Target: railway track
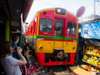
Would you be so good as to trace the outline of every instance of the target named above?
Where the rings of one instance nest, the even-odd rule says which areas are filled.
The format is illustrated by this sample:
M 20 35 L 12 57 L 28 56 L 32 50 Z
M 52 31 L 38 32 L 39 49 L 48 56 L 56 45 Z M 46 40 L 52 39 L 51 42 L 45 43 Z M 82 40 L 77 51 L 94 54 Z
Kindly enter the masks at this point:
M 64 66 L 54 66 L 56 67 L 51 67 L 44 69 L 36 74 L 32 74 L 35 75 L 78 75 L 74 73 L 70 68 L 71 67 L 67 67 L 67 68 Z

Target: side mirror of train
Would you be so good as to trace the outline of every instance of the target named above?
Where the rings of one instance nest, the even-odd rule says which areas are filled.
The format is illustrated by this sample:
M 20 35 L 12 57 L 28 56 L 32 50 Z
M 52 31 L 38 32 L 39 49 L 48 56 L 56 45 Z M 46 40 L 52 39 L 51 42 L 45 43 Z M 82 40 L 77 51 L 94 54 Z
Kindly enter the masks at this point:
M 81 17 L 83 15 L 85 11 L 85 7 L 83 6 L 81 6 L 78 10 L 76 14 L 77 17 Z

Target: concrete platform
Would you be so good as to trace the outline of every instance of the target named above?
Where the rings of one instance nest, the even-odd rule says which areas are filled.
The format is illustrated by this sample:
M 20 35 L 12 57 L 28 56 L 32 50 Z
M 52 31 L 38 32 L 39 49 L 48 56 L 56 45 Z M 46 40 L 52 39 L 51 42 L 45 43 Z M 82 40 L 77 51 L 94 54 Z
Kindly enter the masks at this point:
M 55 72 L 55 75 L 75 75 L 75 74 L 70 72 L 64 71 L 62 72 Z
M 70 67 L 70 69 L 78 75 L 96 75 L 96 72 L 88 71 L 85 70 L 78 66 L 73 66 L 75 67 Z

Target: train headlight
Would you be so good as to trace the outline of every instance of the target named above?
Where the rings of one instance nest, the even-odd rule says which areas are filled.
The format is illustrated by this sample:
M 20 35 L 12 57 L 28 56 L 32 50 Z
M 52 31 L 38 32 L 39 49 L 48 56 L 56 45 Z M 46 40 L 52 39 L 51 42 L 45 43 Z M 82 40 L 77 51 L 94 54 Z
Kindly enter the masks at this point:
M 60 13 L 61 11 L 61 9 L 57 9 L 57 12 Z
M 67 31 L 68 32 L 71 30 L 68 28 Z
M 56 8 L 56 13 L 58 14 L 65 15 L 66 11 L 65 9 L 60 8 Z

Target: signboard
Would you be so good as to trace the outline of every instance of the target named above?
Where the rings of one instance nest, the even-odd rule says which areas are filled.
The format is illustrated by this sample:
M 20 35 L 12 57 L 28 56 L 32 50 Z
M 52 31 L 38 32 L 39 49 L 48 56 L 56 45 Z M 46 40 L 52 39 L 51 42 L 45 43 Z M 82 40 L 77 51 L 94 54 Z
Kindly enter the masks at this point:
M 95 5 L 94 3 L 95 6 L 94 10 L 94 14 L 99 15 L 100 15 L 100 0 L 93 0 L 95 1 Z
M 100 39 L 100 22 L 98 20 L 97 22 L 93 22 L 89 23 L 81 24 L 81 36 L 84 38 L 96 39 Z

